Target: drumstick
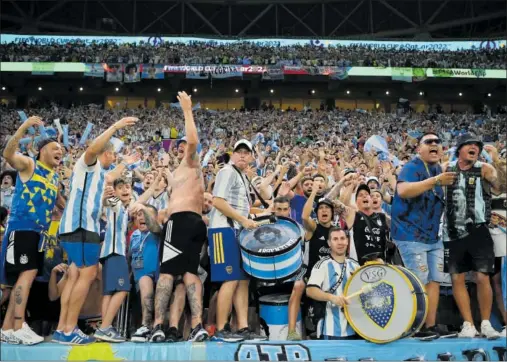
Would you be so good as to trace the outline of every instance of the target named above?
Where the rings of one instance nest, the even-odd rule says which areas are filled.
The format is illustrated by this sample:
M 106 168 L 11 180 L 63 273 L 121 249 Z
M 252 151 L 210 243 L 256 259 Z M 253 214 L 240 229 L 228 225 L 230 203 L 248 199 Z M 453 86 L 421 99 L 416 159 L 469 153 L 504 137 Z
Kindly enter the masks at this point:
M 349 300 L 362 294 L 370 292 L 378 283 L 370 283 L 372 284 L 367 284 L 363 286 L 360 290 L 351 294 L 345 297 Z

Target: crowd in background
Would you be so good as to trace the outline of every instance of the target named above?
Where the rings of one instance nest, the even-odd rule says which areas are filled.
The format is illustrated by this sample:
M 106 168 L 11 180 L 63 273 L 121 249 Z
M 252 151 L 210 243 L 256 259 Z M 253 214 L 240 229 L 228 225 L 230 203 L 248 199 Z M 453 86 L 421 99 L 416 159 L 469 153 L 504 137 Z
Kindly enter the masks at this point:
M 282 65 L 331 66 L 399 67 L 466 68 L 495 69 L 505 69 L 506 48 L 492 49 L 479 49 L 452 51 L 398 49 L 385 49 L 359 45 L 351 46 L 334 46 L 324 47 L 309 45 L 270 47 L 257 45 L 245 42 L 228 45 L 214 45 L 199 42 L 189 44 L 166 42 L 155 46 L 148 43 L 130 44 L 96 43 L 87 44 L 78 42 L 71 42 L 64 44 L 38 45 L 24 43 L 0 44 L 1 61 L 8 62 L 78 62 L 93 63 L 176 64 L 215 64 Z

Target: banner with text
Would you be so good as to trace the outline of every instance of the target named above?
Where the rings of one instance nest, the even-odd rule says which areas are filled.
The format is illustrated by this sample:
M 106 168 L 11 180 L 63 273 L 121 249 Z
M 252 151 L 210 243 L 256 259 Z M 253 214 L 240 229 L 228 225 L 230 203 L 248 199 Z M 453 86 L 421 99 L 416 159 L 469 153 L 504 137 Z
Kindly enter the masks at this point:
M 54 64 L 56 63 L 41 63 L 37 62 L 39 63 L 32 63 L 32 75 L 54 75 Z
M 413 68 L 401 67 L 393 67 L 392 70 L 392 80 L 397 81 L 409 82 L 410 83 L 412 82 L 413 74 Z
M 348 77 L 390 77 L 395 76 L 407 77 L 408 68 L 374 67 L 351 67 L 329 66 L 298 66 L 286 65 L 282 67 L 283 75 L 317 75 L 328 76 L 334 79 L 344 79 Z M 269 72 L 269 67 L 252 65 L 247 66 L 243 65 L 163 65 L 164 73 L 187 74 L 194 75 L 198 74 L 215 75 L 214 78 L 222 77 L 223 78 L 240 76 L 240 71 L 242 75 L 255 74 L 263 75 Z M 507 79 L 507 69 L 457 69 L 435 68 L 412 68 L 412 81 L 420 81 L 429 78 L 452 78 L 485 79 Z M 49 63 L 45 67 L 44 63 L 13 62 L 0 62 L 0 72 L 30 72 L 34 71 L 48 72 L 52 69 L 54 73 L 61 72 L 76 72 L 85 73 L 89 65 L 84 63 Z M 111 82 L 121 82 L 123 78 L 123 64 L 101 64 L 107 75 L 106 79 Z M 162 65 L 157 67 L 148 74 L 143 70 L 143 78 L 154 79 L 162 79 Z M 400 76 L 400 69 L 404 70 Z
M 209 46 L 242 44 L 246 43 L 257 46 L 272 47 L 301 46 L 326 47 L 354 47 L 361 46 L 376 49 L 410 50 L 429 51 L 453 51 L 477 49 L 495 49 L 506 48 L 506 39 L 490 39 L 470 41 L 408 41 L 404 40 L 394 41 L 322 39 L 254 38 L 216 39 L 210 38 L 188 37 L 130 36 L 102 36 L 46 35 L 3 34 L 0 38 L 1 45 L 12 43 L 34 45 L 48 45 L 57 44 L 68 45 L 68 43 L 78 42 L 82 44 L 90 44 L 94 43 L 103 44 L 146 43 L 156 46 L 166 43 L 193 45 L 198 44 Z
M 168 344 L 150 344 L 148 348 L 132 342 L 112 344 L 108 343 L 95 343 L 84 346 L 74 346 L 44 343 L 32 346 L 2 344 L 0 355 L 2 361 L 35 361 L 41 359 L 55 361 L 156 361 L 169 360 L 192 361 L 362 361 L 451 361 L 455 360 L 468 361 L 505 361 L 507 357 L 505 339 L 490 341 L 480 338 L 472 339 L 438 339 L 429 343 L 411 339 L 405 339 L 381 345 L 359 340 L 286 342 L 282 341 L 231 343 L 200 343 L 184 342 Z

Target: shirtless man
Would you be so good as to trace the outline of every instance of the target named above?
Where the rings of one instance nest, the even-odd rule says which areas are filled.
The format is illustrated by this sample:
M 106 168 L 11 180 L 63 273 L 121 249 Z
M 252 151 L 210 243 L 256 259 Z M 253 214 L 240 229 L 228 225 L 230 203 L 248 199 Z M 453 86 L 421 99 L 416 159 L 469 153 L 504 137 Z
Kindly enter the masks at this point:
M 207 229 L 202 217 L 203 206 L 204 184 L 197 151 L 198 135 L 192 113 L 192 104 L 191 97 L 184 92 L 179 92 L 177 96 L 184 114 L 186 138 L 178 143 L 178 149 L 179 167 L 175 170 L 171 184 L 172 192 L 168 207 L 170 211 L 170 217 L 164 225 L 162 232 L 160 276 L 157 284 L 155 298 L 155 314 L 154 327 L 151 338 L 151 342 L 163 342 L 166 337 L 162 327 L 167 308 L 171 295 L 175 278 L 183 275 L 183 282 L 185 286 L 192 316 L 192 330 L 189 337 L 190 341 L 202 341 L 208 339 L 208 334 L 202 326 L 202 284 L 198 276 L 198 271 L 201 249 L 207 238 Z

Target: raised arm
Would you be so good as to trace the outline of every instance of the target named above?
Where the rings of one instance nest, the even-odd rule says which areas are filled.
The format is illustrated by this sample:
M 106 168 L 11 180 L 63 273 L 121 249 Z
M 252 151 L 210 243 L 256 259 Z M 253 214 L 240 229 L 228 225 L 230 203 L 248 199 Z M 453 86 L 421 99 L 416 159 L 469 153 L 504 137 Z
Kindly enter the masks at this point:
M 102 153 L 107 144 L 113 136 L 115 132 L 126 127 L 134 125 L 139 120 L 134 117 L 125 117 L 118 121 L 110 127 L 94 140 L 90 145 L 85 152 L 84 159 L 85 163 L 89 166 L 93 165 L 96 161 L 98 156 Z
M 19 145 L 19 142 L 29 128 L 33 126 L 42 126 L 43 123 L 40 117 L 30 117 L 21 125 L 13 136 L 9 140 L 3 152 L 3 156 L 8 163 L 15 169 L 20 173 L 20 176 L 27 176 L 31 174 L 35 166 L 34 161 L 29 157 L 16 153 Z
M 308 198 L 303 208 L 302 213 L 302 217 L 303 225 L 307 233 L 308 234 L 312 234 L 316 229 L 317 225 L 315 221 L 311 217 L 311 213 L 313 209 L 314 202 L 318 189 L 318 185 L 317 186 L 314 181 L 312 192 Z
M 185 123 L 185 134 L 187 145 L 185 156 L 185 160 L 189 166 L 196 167 L 200 167 L 199 162 L 199 157 L 197 153 L 197 148 L 199 140 L 197 130 L 194 119 L 192 111 L 192 104 L 191 97 L 185 92 L 178 92 L 177 98 L 180 103 L 181 107 L 183 111 Z

